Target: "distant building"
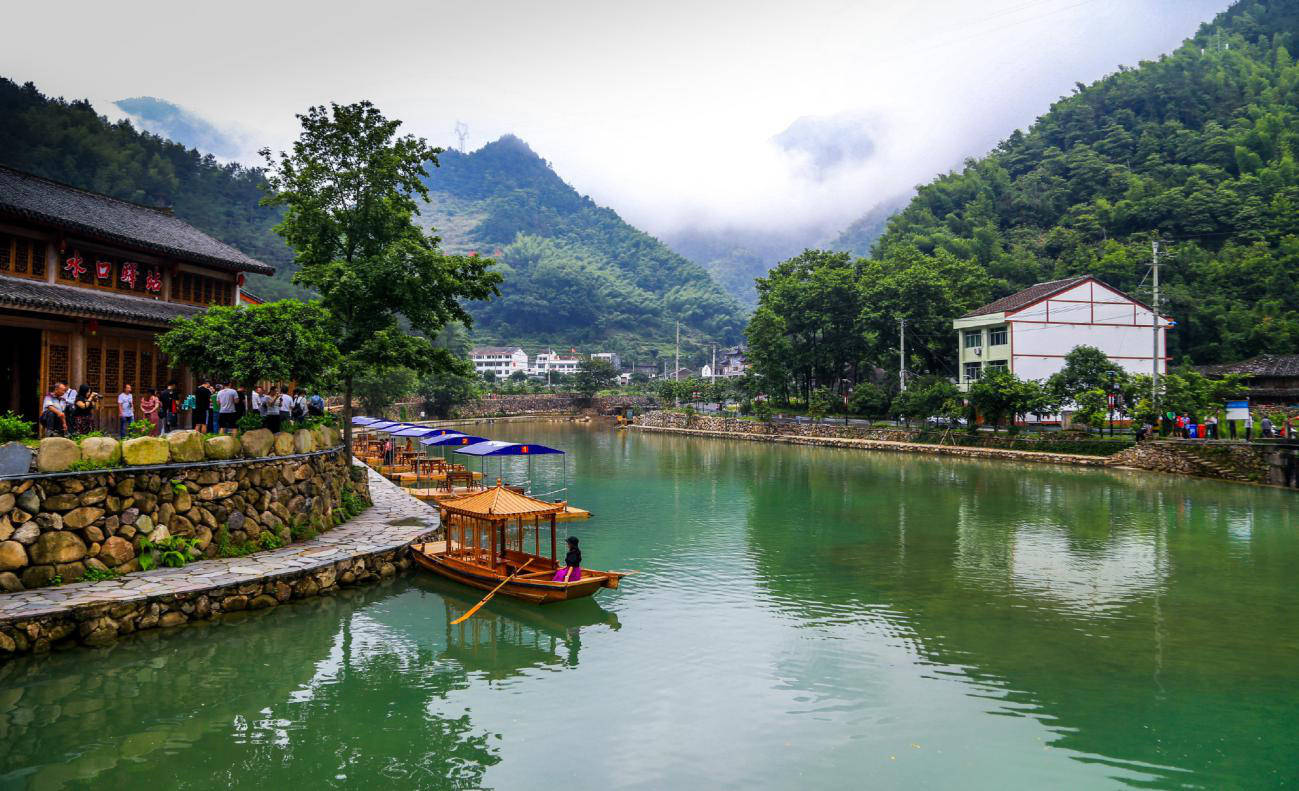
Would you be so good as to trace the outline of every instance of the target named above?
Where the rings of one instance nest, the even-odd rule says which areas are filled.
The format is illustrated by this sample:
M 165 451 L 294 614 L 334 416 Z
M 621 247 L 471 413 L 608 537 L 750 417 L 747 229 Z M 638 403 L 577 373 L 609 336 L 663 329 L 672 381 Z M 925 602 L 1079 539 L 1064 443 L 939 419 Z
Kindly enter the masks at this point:
M 958 343 L 960 387 L 963 391 L 990 369 L 1008 369 L 1022 379 L 1042 380 L 1063 369 L 1065 356 L 1076 346 L 1096 346 L 1121 368 L 1132 373 L 1150 373 L 1154 363 L 1152 329 L 1153 314 L 1149 307 L 1091 276 L 1087 275 L 1040 283 L 979 308 L 953 321 Z M 1173 322 L 1160 317 L 1158 366 L 1161 374 L 1167 370 L 1166 332 Z
M 705 364 L 700 370 L 699 377 L 705 379 L 709 379 L 713 378 L 713 370 L 710 364 Z
M 622 370 L 621 362 L 619 354 L 614 352 L 604 352 L 602 353 L 594 353 L 590 355 L 591 359 L 603 359 L 609 362 L 615 370 Z
M 1247 388 L 1247 397 L 1252 405 L 1287 405 L 1299 403 L 1299 355 L 1280 355 L 1264 354 L 1242 361 L 1224 364 L 1200 366 L 1195 369 L 1207 377 L 1218 377 L 1228 374 L 1244 375 Z
M 741 376 L 748 370 L 748 366 L 746 353 L 747 349 L 741 345 L 723 350 L 720 354 L 720 360 L 716 374 L 723 377 L 732 377 Z
M 576 372 L 581 358 L 574 352 L 567 355 L 555 352 L 551 349 L 544 352 L 539 352 L 536 356 L 534 365 L 528 373 L 538 376 L 545 376 L 549 373 L 563 374 L 568 375 Z
M 527 373 L 529 368 L 529 357 L 521 347 L 507 347 L 485 346 L 474 348 L 471 353 L 471 358 L 476 372 L 480 375 L 487 373 L 492 373 L 498 378 L 507 378 L 516 371 Z

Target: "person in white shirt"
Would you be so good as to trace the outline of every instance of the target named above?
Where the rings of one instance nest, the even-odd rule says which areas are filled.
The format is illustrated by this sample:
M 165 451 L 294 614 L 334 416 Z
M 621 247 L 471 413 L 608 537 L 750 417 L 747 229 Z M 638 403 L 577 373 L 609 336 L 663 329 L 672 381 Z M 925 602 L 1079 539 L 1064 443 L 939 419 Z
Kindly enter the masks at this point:
M 267 414 L 266 407 L 267 396 L 263 394 L 263 389 L 261 385 L 256 385 L 250 397 L 250 409 L 263 417 Z
M 282 421 L 293 420 L 294 399 L 286 387 L 279 396 L 279 408 Z
M 228 384 L 223 384 L 215 395 L 217 403 L 218 415 L 218 426 L 220 433 L 233 433 L 237 426 L 236 410 L 239 399 L 239 393 Z
M 263 411 L 264 425 L 274 433 L 279 432 L 281 427 L 282 416 L 280 414 L 280 402 L 278 388 L 272 387 L 267 395 L 263 397 Z
M 68 432 L 67 414 L 69 410 L 66 403 L 65 396 L 70 390 L 65 383 L 57 382 L 53 390 L 45 395 L 42 401 L 42 410 L 39 421 L 49 436 L 61 436 Z
M 132 386 L 128 383 L 123 385 L 123 388 L 117 397 L 117 401 L 119 408 L 119 430 L 120 438 L 125 439 L 127 432 L 127 428 L 134 419 L 134 414 L 132 390 Z

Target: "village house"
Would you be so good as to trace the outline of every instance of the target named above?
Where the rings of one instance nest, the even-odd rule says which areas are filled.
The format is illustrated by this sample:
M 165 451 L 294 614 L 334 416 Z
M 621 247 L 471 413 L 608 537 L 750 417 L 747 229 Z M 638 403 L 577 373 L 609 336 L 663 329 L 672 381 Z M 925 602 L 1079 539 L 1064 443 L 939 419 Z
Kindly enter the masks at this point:
M 477 374 L 492 373 L 499 379 L 507 378 L 516 371 L 527 373 L 529 369 L 529 357 L 523 349 L 517 346 L 511 347 L 485 346 L 472 348 L 471 359 Z
M 960 389 L 964 391 L 987 371 L 1000 368 L 1011 371 L 1021 379 L 1043 380 L 1063 369 L 1065 356 L 1076 346 L 1096 346 L 1124 370 L 1136 374 L 1149 374 L 1157 363 L 1160 374 L 1167 370 L 1166 331 L 1173 323 L 1161 316 L 1158 329 L 1158 355 L 1154 350 L 1154 318 L 1151 308 L 1087 274 L 1038 284 L 978 308 L 952 322 L 957 333 Z
M 715 372 L 716 376 L 727 377 L 743 376 L 748 367 L 746 353 L 746 348 L 742 346 L 736 346 L 721 351 L 719 355 L 719 363 Z
M 98 416 L 101 425 L 116 424 L 115 394 L 128 382 L 138 394 L 151 387 L 162 388 L 173 378 L 184 393 L 193 390 L 192 374 L 179 362 L 165 359 L 154 342 L 174 317 L 198 314 L 210 305 L 241 305 L 244 273 L 273 274 L 274 269 L 211 237 L 171 214 L 170 210 L 144 206 L 78 189 L 0 166 L 0 323 L 5 341 L 0 357 L 0 412 L 10 409 L 31 419 L 39 414 L 41 396 L 61 380 L 73 388 L 85 383 L 103 395 Z
M 567 355 L 555 352 L 551 349 L 545 352 L 539 352 L 535 358 L 535 364 L 529 373 L 536 376 L 545 376 L 549 373 L 569 375 L 575 373 L 580 363 L 580 357 L 574 352 Z
M 1231 374 L 1243 375 L 1246 389 L 1246 396 L 1252 406 L 1288 406 L 1299 404 L 1299 355 L 1264 354 L 1238 362 L 1213 365 L 1197 366 L 1196 370 L 1206 376 L 1213 378 Z

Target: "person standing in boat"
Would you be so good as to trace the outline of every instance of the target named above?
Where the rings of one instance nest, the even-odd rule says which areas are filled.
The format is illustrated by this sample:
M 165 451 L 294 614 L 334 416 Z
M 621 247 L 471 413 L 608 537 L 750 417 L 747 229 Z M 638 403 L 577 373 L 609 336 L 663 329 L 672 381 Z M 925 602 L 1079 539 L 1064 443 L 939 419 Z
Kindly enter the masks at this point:
M 579 539 L 573 535 L 566 538 L 568 549 L 565 559 L 565 566 L 557 570 L 551 581 L 571 582 L 581 580 L 581 566 L 582 556 L 579 546 Z

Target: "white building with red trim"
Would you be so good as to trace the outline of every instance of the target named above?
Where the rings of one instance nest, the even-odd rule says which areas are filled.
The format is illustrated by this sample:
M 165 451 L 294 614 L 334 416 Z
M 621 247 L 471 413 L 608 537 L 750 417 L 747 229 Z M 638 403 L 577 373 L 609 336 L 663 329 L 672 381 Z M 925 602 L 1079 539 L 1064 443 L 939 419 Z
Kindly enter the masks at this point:
M 959 383 L 962 391 L 991 368 L 1006 368 L 1022 379 L 1044 380 L 1064 367 L 1064 357 L 1076 346 L 1095 346 L 1126 371 L 1149 375 L 1157 362 L 1161 375 L 1167 368 L 1166 331 L 1174 323 L 1161 316 L 1157 325 L 1151 308 L 1088 274 L 1038 284 L 969 312 L 952 323 L 958 334 Z M 1156 332 L 1158 336 L 1158 351 L 1154 350 Z

